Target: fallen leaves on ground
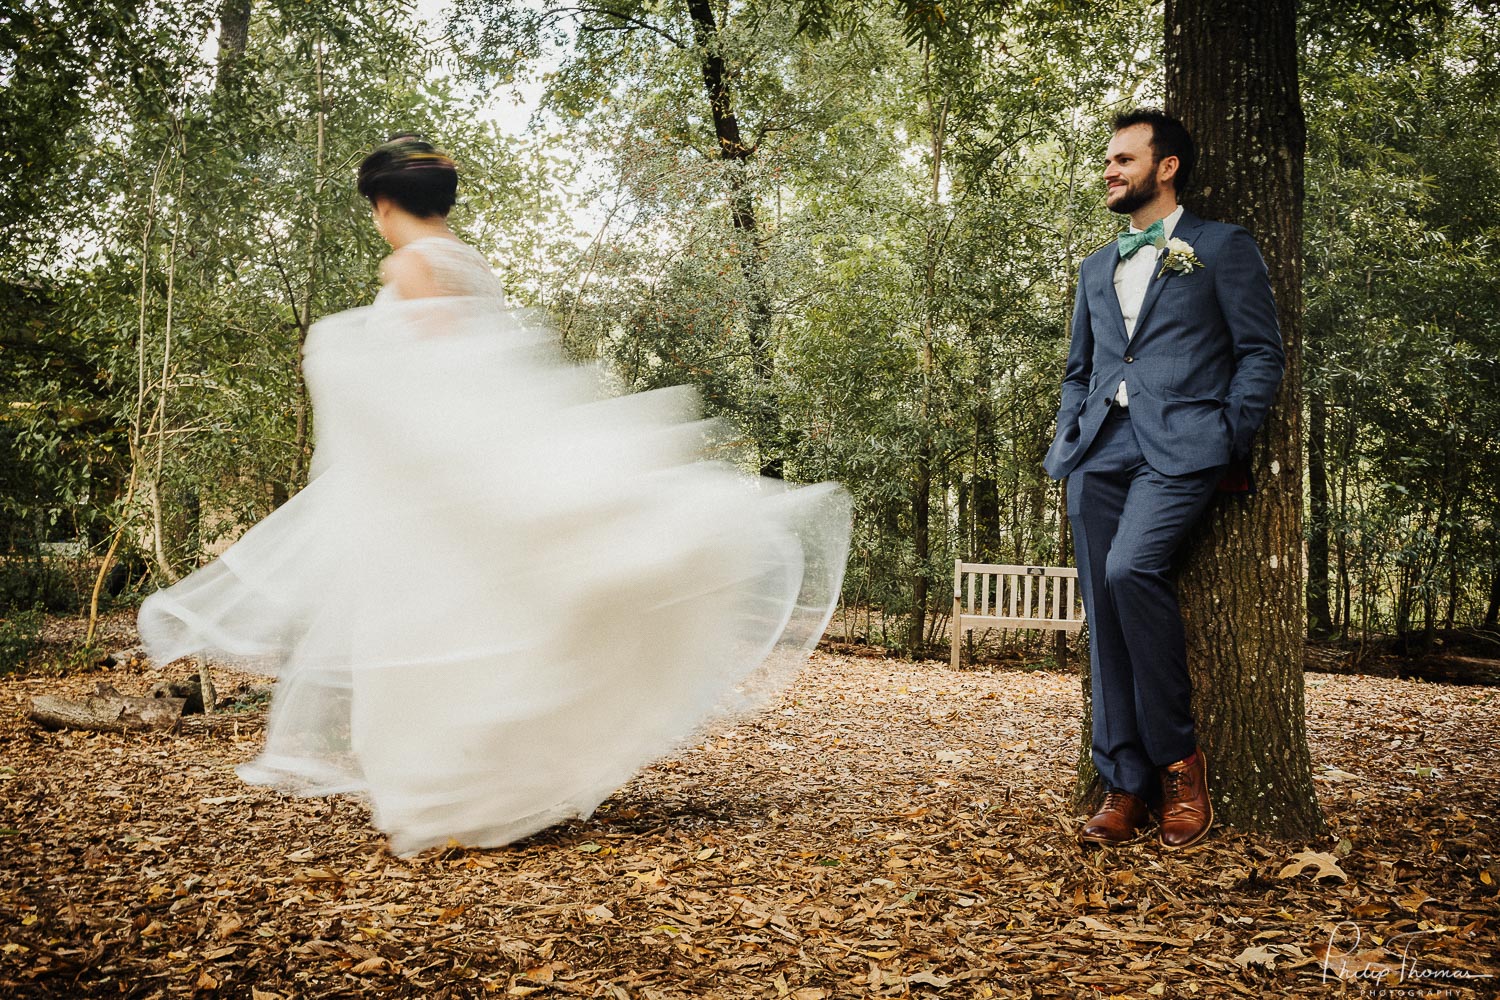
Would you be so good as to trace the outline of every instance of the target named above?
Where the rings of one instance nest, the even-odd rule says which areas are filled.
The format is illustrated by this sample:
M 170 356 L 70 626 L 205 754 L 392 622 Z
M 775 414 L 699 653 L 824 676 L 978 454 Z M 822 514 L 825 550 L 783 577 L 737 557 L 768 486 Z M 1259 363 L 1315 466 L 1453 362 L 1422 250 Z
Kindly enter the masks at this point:
M 1307 869 L 1312 868 L 1311 877 L 1318 880 L 1331 878 L 1343 881 L 1347 879 L 1346 873 L 1339 867 L 1337 859 L 1334 855 L 1324 852 L 1302 851 L 1292 857 L 1287 865 L 1282 868 L 1277 877 L 1283 879 L 1304 873 Z
M 1495 795 L 1500 769 L 1500 701 L 1494 691 L 1356 676 L 1309 675 L 1309 723 L 1317 782 L 1332 829 L 1327 842 L 1288 844 L 1221 829 L 1202 849 L 1168 856 L 1148 841 L 1114 851 L 1083 853 L 1072 838 L 1079 819 L 1067 805 L 1082 706 L 1075 676 L 1037 671 L 951 672 L 946 666 L 818 653 L 793 689 L 759 716 L 720 727 L 637 777 L 587 821 L 569 823 L 502 850 L 449 847 L 406 860 L 391 856 L 356 799 L 296 799 L 241 784 L 231 769 L 257 752 L 264 708 L 187 719 L 181 736 L 45 733 L 23 720 L 30 695 L 87 689 L 98 675 L 0 681 L 0 994 L 9 997 L 552 997 L 830 999 L 844 997 L 1323 997 L 1401 983 L 1446 997 L 1493 996 L 1499 967 Z M 260 679 L 218 670 L 222 691 Z M 160 675 L 110 675 L 146 687 Z

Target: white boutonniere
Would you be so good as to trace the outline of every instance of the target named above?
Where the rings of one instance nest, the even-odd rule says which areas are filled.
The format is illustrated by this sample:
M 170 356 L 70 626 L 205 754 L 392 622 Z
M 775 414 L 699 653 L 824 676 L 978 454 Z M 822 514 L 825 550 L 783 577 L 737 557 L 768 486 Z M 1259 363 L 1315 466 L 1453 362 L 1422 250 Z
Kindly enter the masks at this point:
M 1177 238 L 1166 239 L 1160 247 L 1165 250 L 1161 258 L 1162 266 L 1156 277 L 1160 278 L 1170 271 L 1186 275 L 1196 268 L 1204 267 L 1202 261 L 1197 257 L 1194 249 L 1187 241 Z

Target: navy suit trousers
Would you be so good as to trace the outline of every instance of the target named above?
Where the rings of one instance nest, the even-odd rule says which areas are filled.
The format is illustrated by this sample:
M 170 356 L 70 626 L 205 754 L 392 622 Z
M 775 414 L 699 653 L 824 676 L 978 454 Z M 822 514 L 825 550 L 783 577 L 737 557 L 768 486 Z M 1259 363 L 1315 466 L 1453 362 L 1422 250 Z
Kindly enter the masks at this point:
M 1092 758 L 1105 784 L 1151 801 L 1159 798 L 1158 768 L 1189 756 L 1196 746 L 1183 626 L 1176 591 L 1172 562 L 1186 535 L 1206 507 L 1223 472 L 1222 466 L 1176 477 L 1159 473 L 1145 460 L 1126 409 L 1114 407 L 1085 456 L 1067 478 L 1067 501 L 1090 637 L 1093 709 Z

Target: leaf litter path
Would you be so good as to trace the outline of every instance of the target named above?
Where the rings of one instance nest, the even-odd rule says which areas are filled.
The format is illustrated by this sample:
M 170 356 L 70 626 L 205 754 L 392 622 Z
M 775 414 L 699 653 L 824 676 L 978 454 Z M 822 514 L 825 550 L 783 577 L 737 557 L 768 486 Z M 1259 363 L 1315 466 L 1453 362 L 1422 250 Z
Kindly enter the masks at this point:
M 608 998 L 1065 997 L 1495 996 L 1499 964 L 1495 816 L 1500 774 L 1500 698 L 1494 690 L 1310 673 L 1308 715 L 1318 782 L 1332 834 L 1320 843 L 1282 843 L 1221 830 L 1202 849 L 1167 857 L 1150 842 L 1085 856 L 1072 839 L 1078 820 L 1064 802 L 1079 738 L 1080 694 L 1075 676 L 1037 671 L 952 672 L 939 665 L 816 654 L 796 685 L 758 717 L 719 729 L 637 777 L 587 822 L 572 822 L 505 849 L 431 851 L 411 861 L 391 857 L 358 801 L 292 799 L 240 784 L 231 768 L 257 751 L 263 710 L 190 719 L 181 736 L 45 734 L 23 719 L 26 699 L 42 691 L 81 695 L 98 676 L 0 681 L 0 997 L 604 997 Z M 145 690 L 157 675 L 110 675 L 120 690 Z M 221 690 L 257 679 L 220 670 Z

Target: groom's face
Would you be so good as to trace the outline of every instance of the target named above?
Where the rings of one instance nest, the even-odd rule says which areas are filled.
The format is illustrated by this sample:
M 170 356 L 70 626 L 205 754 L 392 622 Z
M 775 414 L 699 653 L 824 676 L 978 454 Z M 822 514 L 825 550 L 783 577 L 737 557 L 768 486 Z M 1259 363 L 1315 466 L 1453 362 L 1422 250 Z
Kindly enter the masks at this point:
M 1128 214 L 1147 204 L 1157 197 L 1159 189 L 1158 172 L 1159 165 L 1152 148 L 1153 131 L 1149 124 L 1140 123 L 1115 132 L 1107 148 L 1104 175 L 1107 205 L 1115 213 Z

